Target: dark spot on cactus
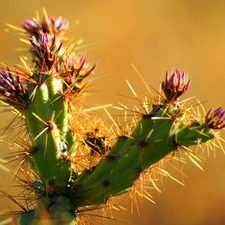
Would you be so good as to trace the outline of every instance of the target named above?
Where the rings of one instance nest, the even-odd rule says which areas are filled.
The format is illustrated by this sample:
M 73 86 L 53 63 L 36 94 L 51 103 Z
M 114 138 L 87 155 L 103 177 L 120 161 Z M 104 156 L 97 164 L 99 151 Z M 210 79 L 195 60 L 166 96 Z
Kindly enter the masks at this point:
M 97 167 L 97 165 L 93 166 L 92 166 L 90 170 L 90 172 L 93 172 Z
M 88 132 L 85 134 L 86 138 L 85 140 L 85 144 L 90 147 L 90 154 L 93 155 L 99 154 L 100 155 L 105 155 L 110 151 L 111 147 L 108 142 L 106 136 L 99 134 L 99 129 L 95 128 L 93 132 Z
M 142 118 L 149 119 L 151 119 L 153 116 L 151 113 L 149 114 L 143 114 Z
M 143 168 L 140 166 L 138 166 L 135 170 L 138 176 L 143 172 Z
M 56 127 L 56 126 L 53 121 L 48 121 L 47 123 L 49 124 L 47 126 L 50 131 L 54 130 Z
M 55 182 L 55 179 L 50 180 L 48 182 L 48 186 L 49 190 L 54 190 L 58 187 L 57 186 Z
M 119 157 L 120 156 L 114 155 L 108 155 L 107 154 L 106 159 L 113 161 L 118 161 Z
M 35 146 L 30 149 L 30 153 L 33 154 L 34 154 L 40 149 L 39 146 L 35 145 L 37 146 Z
M 102 186 L 107 188 L 108 187 L 109 187 L 111 183 L 110 182 L 109 180 L 105 180 L 102 182 Z
M 144 148 L 148 145 L 148 141 L 145 139 L 141 140 L 138 142 L 138 145 L 142 148 Z
M 117 165 L 124 156 L 123 154 L 118 154 L 120 155 L 112 155 L 106 158 L 106 159 L 111 160 L 112 164 L 113 162 L 115 166 Z
M 128 137 L 124 135 L 122 135 L 117 138 L 119 139 L 124 139 L 124 140 L 128 139 Z

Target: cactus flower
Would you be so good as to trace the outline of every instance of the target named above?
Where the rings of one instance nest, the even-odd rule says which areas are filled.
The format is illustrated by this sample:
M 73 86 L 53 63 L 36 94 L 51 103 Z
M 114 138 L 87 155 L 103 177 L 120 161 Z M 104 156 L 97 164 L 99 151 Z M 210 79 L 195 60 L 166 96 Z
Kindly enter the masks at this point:
M 13 72 L 8 68 L 1 71 L 0 72 L 0 94 L 5 97 L 4 98 L 3 101 L 8 102 L 8 103 L 13 105 L 14 106 L 18 109 L 24 106 L 28 99 L 28 94 L 26 88 L 23 83 L 20 76 L 19 72 Z
M 182 72 L 178 69 L 176 69 L 170 76 L 168 71 L 167 70 L 165 81 L 164 80 L 161 84 L 162 86 L 162 90 L 163 90 L 168 101 L 171 102 L 175 101 L 188 90 L 191 81 L 189 80 L 187 75 L 185 72 L 181 73 Z
M 214 110 L 211 108 L 208 112 L 205 117 L 205 123 L 210 127 L 208 128 L 217 129 L 221 129 L 225 127 L 225 110 L 221 107 L 220 107 L 215 110 Z
M 39 36 L 38 33 L 38 32 L 43 31 L 41 32 L 48 33 L 59 34 L 67 29 L 69 25 L 69 22 L 61 17 L 59 17 L 56 19 L 52 16 L 51 16 L 47 18 L 44 18 L 40 25 L 38 21 L 36 18 L 27 19 L 22 22 L 22 26 L 25 30 L 30 36 Z

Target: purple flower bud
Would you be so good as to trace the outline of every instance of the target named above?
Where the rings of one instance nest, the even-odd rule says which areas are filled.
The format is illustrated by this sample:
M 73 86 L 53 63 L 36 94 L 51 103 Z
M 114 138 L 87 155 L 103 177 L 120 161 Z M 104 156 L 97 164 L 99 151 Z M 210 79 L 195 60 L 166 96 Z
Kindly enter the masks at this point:
M 30 18 L 32 19 L 26 19 L 26 20 L 22 22 L 22 26 L 31 36 L 39 34 L 38 33 L 40 28 L 38 22 L 35 18 Z
M 2 100 L 5 101 L 14 106 L 20 106 L 26 104 L 26 103 L 28 99 L 28 94 L 26 89 L 23 84 L 21 80 L 20 75 L 18 72 L 14 73 L 8 68 L 7 69 L 0 71 L 0 95 L 4 96 L 6 98 Z
M 67 84 L 72 85 L 81 83 L 84 78 L 86 77 L 95 69 L 96 65 L 96 64 L 89 66 L 85 64 L 86 60 L 85 56 L 83 53 L 80 57 L 76 57 L 75 54 L 76 53 L 71 53 L 71 55 L 65 59 L 64 65 L 65 75 L 66 73 L 65 82 L 66 80 Z
M 208 126 L 209 128 L 216 129 L 221 129 L 225 127 L 225 110 L 221 107 L 217 108 L 219 109 L 214 110 L 211 108 L 208 112 L 205 117 L 205 122 Z
M 31 42 L 32 47 L 31 51 L 33 52 L 36 57 L 34 60 L 41 69 L 45 71 L 49 71 L 53 68 L 54 64 L 56 67 L 56 58 L 63 44 L 63 43 L 58 44 L 58 46 L 57 46 L 55 34 L 52 38 L 48 33 L 44 33 L 38 32 L 39 38 L 34 37 L 29 38 L 30 44 Z
M 27 19 L 26 20 L 22 22 L 22 26 L 30 36 L 34 36 L 37 37 L 39 32 L 54 34 L 54 35 L 58 35 L 62 32 L 66 30 L 67 30 L 68 26 L 69 26 L 69 22 L 61 17 L 58 17 L 56 20 L 54 16 L 49 16 L 48 19 L 44 18 L 41 22 L 38 22 L 35 18 Z
M 189 80 L 187 75 L 185 72 L 181 73 L 179 69 L 176 69 L 170 76 L 167 70 L 166 75 L 166 76 L 165 80 L 161 83 L 162 90 L 163 90 L 167 100 L 170 102 L 176 101 L 178 97 L 179 97 L 187 91 L 190 85 L 190 80 Z

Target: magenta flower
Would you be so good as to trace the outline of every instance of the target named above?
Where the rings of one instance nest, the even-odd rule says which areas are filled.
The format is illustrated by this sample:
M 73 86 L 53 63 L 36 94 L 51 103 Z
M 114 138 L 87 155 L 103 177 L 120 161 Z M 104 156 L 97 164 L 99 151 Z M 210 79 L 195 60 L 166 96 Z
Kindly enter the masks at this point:
M 205 117 L 205 123 L 210 127 L 208 128 L 217 129 L 221 129 L 225 127 L 225 110 L 221 107 L 217 108 L 219 109 L 214 110 L 211 108 L 208 112 Z
M 187 91 L 190 85 L 190 80 L 189 80 L 187 75 L 185 72 L 181 73 L 179 69 L 176 69 L 170 76 L 167 70 L 166 75 L 165 82 L 164 80 L 161 84 L 163 92 L 164 91 L 166 98 L 169 102 L 173 102 L 174 101 L 183 94 Z
M 44 20 L 43 18 L 42 27 L 43 32 L 47 32 L 45 33 L 52 31 L 54 35 L 55 34 L 58 34 L 63 31 L 67 30 L 68 26 L 69 26 L 69 22 L 65 19 L 61 18 L 63 17 L 58 17 L 56 20 L 54 16 L 49 16 L 49 20 L 47 22 L 45 18 Z
M 65 80 L 68 85 L 74 85 L 75 90 L 76 88 L 76 84 L 77 84 L 81 83 L 83 79 L 87 77 L 96 67 L 96 64 L 89 66 L 85 64 L 86 60 L 85 56 L 83 53 L 81 56 L 77 57 L 75 57 L 75 53 L 72 53 L 67 59 L 64 63 L 65 76 Z
M 32 36 L 38 36 L 38 34 L 41 30 L 44 33 L 51 33 L 55 35 L 57 35 L 64 31 L 68 28 L 69 24 L 69 22 L 61 17 L 58 17 L 56 20 L 54 16 L 49 16 L 48 20 L 45 19 L 45 17 L 41 23 L 39 23 L 36 18 L 26 19 L 26 20 L 22 22 L 22 26 L 26 31 L 26 32 Z
M 47 33 L 43 33 L 39 32 L 39 38 L 34 37 L 29 38 L 32 47 L 31 51 L 33 52 L 36 57 L 35 56 L 34 62 L 36 62 L 42 70 L 47 71 L 51 70 L 53 66 L 56 62 L 56 58 L 63 44 L 64 43 L 60 43 L 57 47 L 56 42 L 56 37 L 54 34 L 53 38 Z
M 21 80 L 20 75 L 17 71 L 16 73 L 11 72 L 9 68 L 8 68 L 5 70 L 0 71 L 0 95 L 4 96 L 5 98 L 2 100 L 14 106 L 17 105 L 17 106 L 22 104 L 23 105 L 27 102 L 28 98 L 28 94 L 26 89 L 23 84 Z
M 34 18 L 30 18 L 32 19 L 26 19 L 26 20 L 22 22 L 22 27 L 32 36 L 34 35 L 35 36 L 37 35 L 39 30 L 40 30 L 40 27 L 37 20 Z

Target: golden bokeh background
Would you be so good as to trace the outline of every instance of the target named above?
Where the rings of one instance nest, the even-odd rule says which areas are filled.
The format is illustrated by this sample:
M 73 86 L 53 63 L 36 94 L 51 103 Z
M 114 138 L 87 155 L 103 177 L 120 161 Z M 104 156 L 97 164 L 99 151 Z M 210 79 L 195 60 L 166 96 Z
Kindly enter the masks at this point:
M 6 22 L 19 26 L 21 21 L 29 17 L 35 16 L 35 10 L 41 11 L 44 5 L 50 15 L 61 16 L 68 19 L 73 25 L 78 19 L 81 25 L 75 25 L 69 30 L 69 35 L 75 39 L 81 37 L 85 40 L 85 44 L 93 44 L 95 45 L 84 50 L 89 62 L 98 62 L 97 77 L 107 76 L 106 80 L 93 88 L 96 92 L 90 97 L 90 101 L 100 104 L 104 104 L 122 102 L 132 107 L 136 102 L 119 96 L 114 93 L 132 96 L 126 84 L 125 79 L 129 80 L 139 95 L 147 92 L 130 64 L 133 63 L 148 83 L 158 89 L 160 78 L 164 77 L 166 71 L 177 67 L 187 72 L 192 80 L 191 88 L 186 97 L 196 96 L 201 102 L 205 101 L 204 106 L 207 111 L 211 107 L 225 106 L 225 2 L 221 0 L 118 0 L 111 1 L 103 0 L 67 0 L 63 1 L 53 0 L 14 0 L 10 1 L 1 1 L 0 30 L 1 41 L 0 46 L 0 59 L 7 59 L 9 65 L 13 61 L 16 47 L 21 46 L 17 39 L 4 31 Z M 204 173 L 190 162 L 182 166 L 183 170 L 187 176 L 184 187 L 168 178 L 164 179 L 163 187 L 161 185 L 162 195 L 154 191 L 150 191 L 154 198 L 156 205 L 144 200 L 139 206 L 140 216 L 134 211 L 131 215 L 129 199 L 122 201 L 127 210 L 113 211 L 114 218 L 127 220 L 131 222 L 116 220 L 103 220 L 97 217 L 92 219 L 93 224 L 165 225 L 225 225 L 225 156 L 221 149 L 217 149 L 215 158 L 212 153 L 210 158 L 205 154 L 206 159 L 201 164 L 204 169 Z M 0 188 L 12 194 L 17 193 L 9 173 L 0 170 Z M 6 198 L 0 197 L 0 209 L 18 210 L 17 206 Z M 6 113 L 0 114 L 1 127 L 5 127 L 12 117 Z M 1 156 L 3 157 L 10 151 L 5 144 L 1 144 Z M 179 174 L 171 169 L 171 173 L 177 178 L 181 179 Z

